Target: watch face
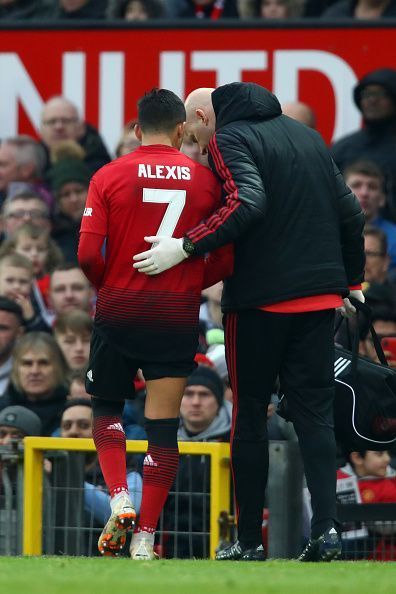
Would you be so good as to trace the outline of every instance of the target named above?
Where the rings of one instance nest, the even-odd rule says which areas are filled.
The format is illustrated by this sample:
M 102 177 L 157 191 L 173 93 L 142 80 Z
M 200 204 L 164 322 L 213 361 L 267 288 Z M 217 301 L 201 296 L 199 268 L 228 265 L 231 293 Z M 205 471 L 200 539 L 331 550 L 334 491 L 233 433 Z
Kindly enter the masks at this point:
M 194 253 L 195 247 L 192 241 L 188 238 L 184 238 L 183 243 L 183 248 L 186 253 L 190 254 L 190 255 Z

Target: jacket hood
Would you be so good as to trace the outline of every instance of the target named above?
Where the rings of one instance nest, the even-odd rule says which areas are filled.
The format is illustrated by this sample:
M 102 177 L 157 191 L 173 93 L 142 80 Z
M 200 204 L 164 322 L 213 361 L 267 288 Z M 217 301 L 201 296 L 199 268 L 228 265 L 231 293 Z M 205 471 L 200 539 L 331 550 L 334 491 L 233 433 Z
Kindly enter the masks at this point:
M 368 74 L 360 80 L 359 84 L 355 87 L 353 97 L 358 109 L 361 110 L 360 103 L 362 90 L 369 85 L 380 85 L 385 88 L 395 102 L 396 102 L 396 70 L 387 68 L 376 70 Z
M 280 104 L 277 98 L 267 89 L 255 83 L 231 83 L 217 88 L 212 94 L 212 101 L 216 117 L 216 130 L 231 122 L 241 120 L 261 120 L 270 119 L 280 116 L 282 112 Z
M 178 434 L 178 439 L 182 441 L 214 441 L 219 438 L 226 436 L 230 433 L 231 429 L 232 409 L 232 404 L 228 401 L 224 400 L 224 401 L 218 413 L 209 426 L 205 430 L 198 434 L 192 436 L 188 434 L 183 424 L 179 427 Z

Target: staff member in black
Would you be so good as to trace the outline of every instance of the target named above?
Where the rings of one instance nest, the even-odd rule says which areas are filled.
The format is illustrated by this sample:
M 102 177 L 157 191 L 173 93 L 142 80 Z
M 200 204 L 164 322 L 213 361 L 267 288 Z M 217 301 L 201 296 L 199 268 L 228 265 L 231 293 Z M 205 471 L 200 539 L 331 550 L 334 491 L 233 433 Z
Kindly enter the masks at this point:
M 336 449 L 333 426 L 334 373 L 334 348 L 333 333 L 335 309 L 342 308 L 346 314 L 353 311 L 347 295 L 364 300 L 360 287 L 364 272 L 363 214 L 357 199 L 345 184 L 322 139 L 317 132 L 283 115 L 277 98 L 263 87 L 250 83 L 233 83 L 215 89 L 196 89 L 186 100 L 187 119 L 186 134 L 199 145 L 202 153 L 208 152 L 211 169 L 222 179 L 226 198 L 221 208 L 182 238 L 151 237 L 146 239 L 156 244 L 149 250 L 134 257 L 136 268 L 147 274 L 157 274 L 188 257 L 203 254 L 229 242 L 234 242 L 235 255 L 234 272 L 225 282 L 222 304 L 225 320 L 227 360 L 234 400 L 231 452 L 238 517 L 238 541 L 217 555 L 218 559 L 264 560 L 261 542 L 261 521 L 268 470 L 267 407 L 275 378 L 279 376 L 299 440 L 313 511 L 310 540 L 300 557 L 301 561 L 330 560 L 339 556 L 341 545 L 336 517 Z

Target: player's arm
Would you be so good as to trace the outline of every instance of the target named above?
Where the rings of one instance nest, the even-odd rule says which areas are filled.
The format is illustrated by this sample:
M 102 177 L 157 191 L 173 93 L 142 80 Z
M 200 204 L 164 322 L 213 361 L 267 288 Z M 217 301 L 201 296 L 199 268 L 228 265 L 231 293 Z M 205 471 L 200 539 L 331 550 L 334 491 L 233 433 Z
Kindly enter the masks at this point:
M 105 269 L 105 262 L 102 253 L 103 244 L 107 233 L 108 216 L 106 203 L 103 190 L 94 177 L 91 181 L 80 229 L 80 238 L 78 252 L 78 258 L 79 264 L 84 273 L 93 286 L 98 290 L 100 289 Z
M 202 255 L 237 239 L 249 230 L 250 226 L 266 216 L 267 198 L 261 175 L 255 162 L 254 158 L 244 140 L 235 130 L 226 131 L 215 133 L 210 144 L 210 151 L 211 165 L 223 182 L 223 192 L 225 196 L 225 201 L 208 219 L 190 231 L 185 235 L 194 247 L 190 247 L 191 254 Z
M 203 287 L 203 289 L 210 287 L 229 276 L 231 276 L 233 272 L 234 262 L 234 253 L 233 244 L 228 244 L 208 254 L 205 260 Z
M 105 238 L 101 235 L 84 232 L 80 232 L 80 235 L 78 251 L 78 258 L 79 264 L 85 275 L 96 290 L 100 289 L 105 267 L 105 262 L 102 253 L 102 249 Z

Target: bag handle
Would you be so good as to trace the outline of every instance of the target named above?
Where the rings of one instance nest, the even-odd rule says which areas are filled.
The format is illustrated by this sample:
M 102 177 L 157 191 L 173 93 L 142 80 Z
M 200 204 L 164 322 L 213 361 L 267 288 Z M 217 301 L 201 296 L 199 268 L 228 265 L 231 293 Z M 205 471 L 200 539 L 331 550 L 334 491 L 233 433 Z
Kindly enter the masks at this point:
M 377 356 L 382 365 L 389 366 L 380 341 L 371 321 L 372 314 L 371 309 L 369 306 L 352 297 L 348 297 L 351 303 L 356 308 L 357 316 L 357 323 L 359 320 L 359 316 L 362 315 L 368 319 L 369 323 L 369 329 Z M 354 374 L 358 366 L 357 365 L 359 342 L 359 332 L 355 330 L 352 352 L 352 368 Z

